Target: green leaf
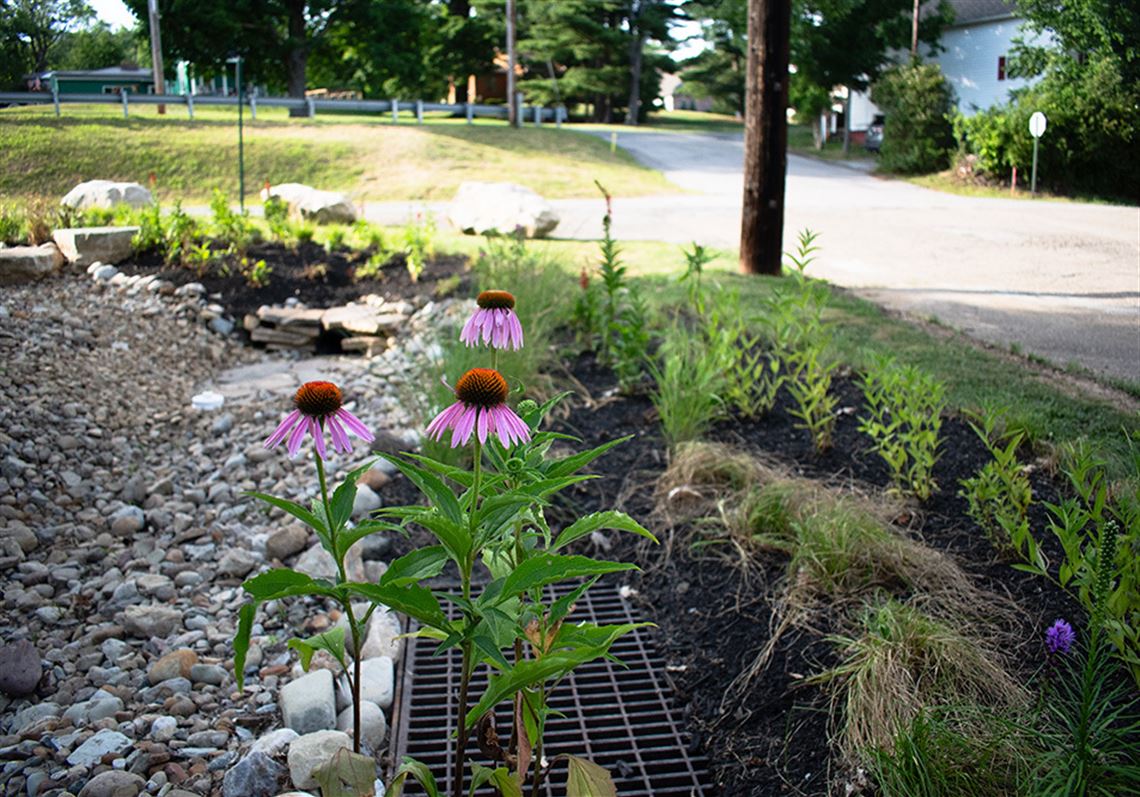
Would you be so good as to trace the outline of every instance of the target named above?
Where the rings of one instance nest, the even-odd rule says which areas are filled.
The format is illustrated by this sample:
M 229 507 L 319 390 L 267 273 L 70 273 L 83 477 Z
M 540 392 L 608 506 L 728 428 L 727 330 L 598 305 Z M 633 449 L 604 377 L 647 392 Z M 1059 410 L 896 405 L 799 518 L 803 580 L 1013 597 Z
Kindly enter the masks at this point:
M 614 447 L 632 439 L 632 435 L 612 440 L 588 451 L 579 453 L 553 463 L 547 470 L 547 475 L 551 477 L 565 476 L 576 472 Z
M 578 587 L 571 592 L 555 601 L 551 606 L 548 613 L 548 622 L 552 624 L 560 621 L 566 617 L 570 612 L 572 606 L 599 580 L 600 576 L 595 576 Z
M 616 788 L 608 771 L 601 767 L 584 759 L 573 756 L 567 756 L 568 764 L 568 772 L 566 792 L 567 797 L 617 797 Z
M 505 671 L 501 676 L 492 678 L 479 701 L 466 715 L 465 722 L 467 727 L 473 726 L 480 717 L 500 702 L 507 699 L 522 689 L 562 675 L 585 662 L 599 657 L 604 652 L 599 650 L 588 656 L 589 651 L 578 651 L 573 654 L 567 653 L 551 654 L 539 659 L 526 660 Z
M 637 569 L 636 565 L 598 560 L 583 556 L 571 556 L 543 553 L 526 560 L 521 564 L 505 579 L 500 600 L 522 594 L 534 588 L 569 579 Z
M 614 511 L 604 511 L 595 513 L 582 517 L 566 528 L 558 535 L 551 549 L 557 550 L 593 532 L 604 528 L 630 532 L 640 535 L 657 543 L 657 538 L 650 532 L 625 513 Z
M 392 782 L 388 787 L 385 793 L 385 797 L 402 797 L 404 784 L 409 776 L 413 777 L 424 789 L 429 797 L 441 797 L 435 778 L 426 765 L 409 757 L 405 756 Z
M 430 470 L 465 487 L 470 487 L 473 482 L 473 474 L 465 469 L 443 463 L 423 455 L 407 453 L 405 456 L 420 463 Z
M 266 601 L 288 596 L 306 594 L 332 596 L 336 594 L 326 582 L 316 580 L 305 574 L 286 568 L 273 569 L 247 580 L 243 584 L 243 589 L 252 597 L 259 601 Z
M 371 469 L 376 460 L 372 460 L 367 463 L 355 469 L 347 474 L 344 481 L 336 488 L 330 502 L 332 514 L 331 526 L 334 531 L 340 531 L 345 525 L 351 516 L 356 493 L 356 484 L 359 478 Z
M 355 753 L 345 748 L 340 748 L 325 764 L 312 770 L 312 776 L 319 784 L 322 797 L 373 797 L 376 768 L 375 760 L 371 757 Z
M 304 522 L 320 534 L 328 536 L 328 526 L 315 514 L 301 505 L 291 501 L 266 494 L 257 492 L 246 492 L 244 494 L 258 499 L 282 510 Z
M 379 586 L 402 586 L 438 576 L 448 561 L 447 551 L 441 546 L 431 546 L 413 551 L 393 561 L 379 580 Z
M 328 652 L 344 667 L 345 663 L 345 627 L 337 626 L 326 631 L 303 640 L 298 638 L 290 639 L 287 646 L 298 651 L 303 669 L 308 672 L 312 657 L 317 650 L 324 650 Z
M 385 457 L 419 488 L 424 495 L 454 524 L 463 525 L 466 519 L 455 495 L 438 477 L 426 469 L 418 467 L 401 459 L 385 455 Z
M 436 509 L 424 511 L 410 519 L 426 528 L 441 542 L 456 563 L 462 565 L 471 549 L 472 541 L 467 529 L 462 524 L 456 523 L 440 514 Z
M 351 582 L 345 585 L 347 590 L 414 618 L 422 624 L 451 633 L 451 623 L 443 612 L 437 599 L 428 589 L 415 584 L 401 586 L 370 584 Z
M 234 648 L 235 652 L 234 661 L 236 682 L 240 691 L 244 686 L 244 667 L 248 651 L 258 601 L 254 600 L 243 604 L 239 610 L 239 620 L 238 629 L 234 642 Z
M 385 531 L 402 534 L 406 533 L 404 528 L 399 525 L 377 520 L 366 520 L 350 529 L 343 529 L 337 536 L 337 558 L 343 558 L 354 544 L 365 537 L 378 532 Z

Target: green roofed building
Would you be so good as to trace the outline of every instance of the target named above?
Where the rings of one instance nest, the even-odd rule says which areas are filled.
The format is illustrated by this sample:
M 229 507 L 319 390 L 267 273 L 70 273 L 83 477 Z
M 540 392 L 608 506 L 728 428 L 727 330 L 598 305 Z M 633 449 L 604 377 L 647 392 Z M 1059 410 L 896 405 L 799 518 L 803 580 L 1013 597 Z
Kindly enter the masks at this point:
M 26 76 L 28 91 L 52 91 L 53 85 L 62 94 L 118 94 L 124 91 L 134 94 L 153 93 L 154 89 L 151 70 L 132 66 L 116 66 L 93 70 L 83 70 L 67 71 L 53 70 Z

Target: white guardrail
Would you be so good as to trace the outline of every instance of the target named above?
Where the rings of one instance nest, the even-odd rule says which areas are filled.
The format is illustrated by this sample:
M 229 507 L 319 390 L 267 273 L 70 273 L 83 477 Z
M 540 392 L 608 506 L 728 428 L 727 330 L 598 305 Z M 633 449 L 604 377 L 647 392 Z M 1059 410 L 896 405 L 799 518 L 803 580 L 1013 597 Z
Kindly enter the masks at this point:
M 242 102 L 255 121 L 258 107 L 288 108 L 292 110 L 303 110 L 311 119 L 320 111 L 390 114 L 393 123 L 399 123 L 399 112 L 413 112 L 417 123 L 422 125 L 425 112 L 445 112 L 455 116 L 465 116 L 469 125 L 475 117 L 507 120 L 507 106 L 470 103 L 452 104 L 397 100 L 351 100 L 246 96 Z M 62 115 L 62 106 L 66 104 L 121 104 L 124 118 L 128 117 L 132 104 L 185 106 L 189 119 L 193 119 L 195 106 L 237 106 L 237 97 L 210 95 L 160 95 L 124 92 L 117 94 L 73 94 L 38 92 L 0 92 L 0 107 L 8 105 L 53 105 L 57 117 Z M 538 106 L 525 106 L 519 101 L 521 121 L 538 126 L 551 121 L 559 128 L 566 117 L 565 107 L 546 108 Z

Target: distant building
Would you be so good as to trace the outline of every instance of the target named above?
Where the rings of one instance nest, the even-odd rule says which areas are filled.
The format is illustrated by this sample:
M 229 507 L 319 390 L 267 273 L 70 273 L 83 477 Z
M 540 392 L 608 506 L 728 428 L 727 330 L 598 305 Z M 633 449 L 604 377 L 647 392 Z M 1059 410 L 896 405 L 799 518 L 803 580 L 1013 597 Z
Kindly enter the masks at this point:
M 52 70 L 25 76 L 29 91 L 52 91 L 53 85 L 60 94 L 118 94 L 125 90 L 131 93 L 154 93 L 154 86 L 151 70 L 128 65 L 109 67 L 103 69 L 66 71 Z
M 1027 86 L 1031 81 L 1008 77 L 1007 66 L 1014 39 L 1021 34 L 1022 19 L 1018 15 L 1015 0 L 947 0 L 954 11 L 954 21 L 942 33 L 939 53 L 926 56 L 927 61 L 938 65 L 955 92 L 958 110 L 967 115 L 1008 101 L 1010 91 Z M 871 101 L 868 93 L 852 92 L 850 130 L 862 134 L 881 111 Z M 894 60 L 905 60 L 903 53 Z
M 683 110 L 710 112 L 713 107 L 713 100 L 707 97 L 697 98 L 687 92 L 684 84 L 679 75 L 661 72 L 660 89 L 664 111 Z

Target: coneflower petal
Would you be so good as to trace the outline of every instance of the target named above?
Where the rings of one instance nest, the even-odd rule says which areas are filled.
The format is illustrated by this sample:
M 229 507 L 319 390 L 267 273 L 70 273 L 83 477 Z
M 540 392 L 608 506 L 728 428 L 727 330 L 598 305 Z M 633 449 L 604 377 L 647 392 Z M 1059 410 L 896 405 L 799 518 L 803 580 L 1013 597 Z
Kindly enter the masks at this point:
M 346 454 L 352 452 L 352 447 L 340 418 L 335 414 L 328 417 L 327 423 L 334 450 Z
M 287 443 L 287 448 L 290 458 L 295 457 L 299 451 L 305 434 L 309 429 L 309 418 L 303 417 L 296 425 L 290 433 Z
M 350 412 L 342 408 L 336 411 L 335 416 L 339 418 L 344 424 L 347 429 L 366 442 L 372 442 L 374 439 L 374 435 L 368 427 Z
M 493 419 L 492 413 L 493 409 L 482 408 L 478 413 L 477 428 L 477 438 L 481 444 L 485 443 L 487 439 L 489 428 Z
M 280 444 L 301 418 L 302 414 L 300 411 L 295 409 L 287 415 L 272 434 L 265 442 L 264 446 L 269 449 Z
M 323 460 L 327 459 L 327 450 L 325 444 L 323 431 L 320 420 L 316 418 L 309 418 L 308 421 L 309 430 L 313 437 L 316 450 L 319 457 Z

